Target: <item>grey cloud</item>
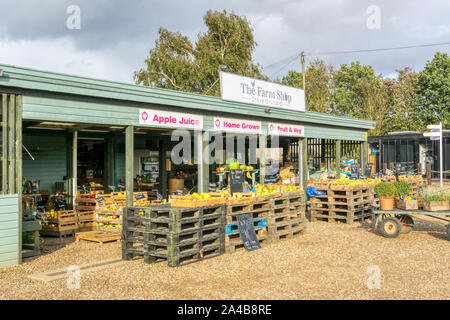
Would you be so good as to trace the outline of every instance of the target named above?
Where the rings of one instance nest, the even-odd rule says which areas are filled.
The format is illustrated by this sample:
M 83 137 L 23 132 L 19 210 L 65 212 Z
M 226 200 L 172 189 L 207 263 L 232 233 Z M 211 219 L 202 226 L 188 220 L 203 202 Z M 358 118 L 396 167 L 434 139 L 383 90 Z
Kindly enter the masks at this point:
M 142 66 L 149 49 L 153 47 L 158 28 L 162 26 L 172 31 L 179 31 L 189 36 L 194 42 L 198 33 L 205 31 L 202 18 L 207 9 L 234 11 L 249 18 L 258 44 L 254 59 L 262 65 L 268 65 L 304 50 L 310 52 L 333 51 L 400 46 L 414 44 L 445 42 L 450 41 L 450 1 L 429 0 L 425 2 L 417 0 L 380 1 L 374 0 L 317 0 L 295 1 L 289 0 L 273 1 L 265 0 L 197 1 L 148 1 L 140 0 L 130 1 L 108 0 L 93 1 L 85 0 L 54 0 L 28 1 L 24 0 L 8 1 L 1 0 L 1 10 L 9 14 L 3 14 L 0 23 L 0 39 L 19 40 L 54 39 L 66 37 L 74 42 L 77 50 L 109 52 L 122 60 L 128 66 L 131 77 L 133 71 Z M 437 51 L 449 52 L 450 46 L 411 50 L 401 50 L 378 53 L 366 53 L 318 57 L 335 66 L 357 60 L 373 65 L 377 73 L 392 74 L 395 69 L 409 65 L 416 69 L 422 68 L 425 62 Z M 65 9 L 73 3 L 81 7 L 81 30 L 68 30 L 65 23 L 68 16 Z M 378 5 L 381 10 L 381 30 L 369 30 L 366 26 L 366 8 L 370 5 Z M 285 67 L 299 68 L 299 62 L 295 61 Z M 286 70 L 273 69 L 269 74 L 279 71 L 280 77 Z M 307 60 L 315 59 L 313 54 Z

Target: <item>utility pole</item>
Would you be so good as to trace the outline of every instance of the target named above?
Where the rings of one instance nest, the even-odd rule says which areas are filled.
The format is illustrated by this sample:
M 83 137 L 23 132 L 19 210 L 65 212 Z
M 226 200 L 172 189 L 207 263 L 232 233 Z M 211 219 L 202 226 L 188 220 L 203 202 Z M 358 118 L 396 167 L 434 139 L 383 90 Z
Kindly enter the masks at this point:
M 301 53 L 302 75 L 303 79 L 303 89 L 305 92 L 305 86 L 306 82 L 305 75 L 305 53 L 303 50 Z

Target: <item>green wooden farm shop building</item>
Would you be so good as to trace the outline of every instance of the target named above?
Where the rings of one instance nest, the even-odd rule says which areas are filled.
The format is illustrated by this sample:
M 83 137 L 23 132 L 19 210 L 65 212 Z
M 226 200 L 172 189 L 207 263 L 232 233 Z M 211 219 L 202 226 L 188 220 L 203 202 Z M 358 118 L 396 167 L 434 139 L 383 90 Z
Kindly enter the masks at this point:
M 258 162 L 261 166 L 259 181 L 264 182 L 266 157 L 271 126 L 278 124 L 301 127 L 302 133 L 280 135 L 279 146 L 282 150 L 283 161 L 292 163 L 299 183 L 305 184 L 310 171 L 336 167 L 344 156 L 359 159 L 362 169 L 367 161 L 367 131 L 375 127 L 372 121 L 340 117 L 312 112 L 302 112 L 227 101 L 215 97 L 56 73 L 0 64 L 0 95 L 2 134 L 2 149 L 0 212 L 0 268 L 22 263 L 22 233 L 25 229 L 22 220 L 22 207 L 23 179 L 39 181 L 39 188 L 51 194 L 65 189 L 70 204 L 79 185 L 88 182 L 103 184 L 105 188 L 124 182 L 127 193 L 127 203 L 131 204 L 135 177 L 143 170 L 150 175 L 157 171 L 157 191 L 165 197 L 168 192 L 168 179 L 174 176 L 184 179 L 200 192 L 208 191 L 209 183 L 217 181 L 215 166 L 207 164 L 199 152 L 208 146 L 211 137 L 210 133 L 220 121 L 229 121 L 257 123 L 257 131 L 240 133 L 258 136 Z M 169 154 L 176 142 L 170 140 L 173 129 L 185 129 L 201 147 L 191 149 L 192 153 L 200 159 L 194 166 L 189 163 L 175 164 L 170 162 Z M 174 123 L 171 118 L 188 118 L 188 122 Z M 163 121 L 148 122 L 156 116 Z

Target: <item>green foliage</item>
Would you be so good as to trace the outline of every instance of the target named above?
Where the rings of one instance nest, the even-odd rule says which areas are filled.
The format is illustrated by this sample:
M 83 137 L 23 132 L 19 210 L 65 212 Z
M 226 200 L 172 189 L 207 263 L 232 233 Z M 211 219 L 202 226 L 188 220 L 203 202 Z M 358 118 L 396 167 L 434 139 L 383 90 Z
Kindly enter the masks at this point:
M 438 189 L 434 190 L 426 188 L 424 188 L 421 193 L 421 194 L 425 201 L 429 202 L 442 201 L 450 200 L 450 192 L 447 192 L 443 189 Z
M 375 193 L 378 198 L 391 198 L 397 196 L 397 189 L 393 183 L 387 182 L 382 182 L 376 185 L 375 185 L 374 189 Z
M 397 196 L 405 196 L 409 195 L 410 189 L 410 184 L 405 181 L 397 181 L 393 183 L 397 191 Z
M 305 72 L 306 84 L 305 96 L 306 104 L 308 107 L 308 111 L 312 111 L 326 113 L 332 111 L 332 102 L 331 98 L 332 88 L 332 79 L 334 72 L 333 66 L 327 66 L 322 60 L 316 59 L 310 63 Z M 292 87 L 303 88 L 303 82 L 302 73 L 293 70 L 289 70 L 287 75 L 282 78 L 281 83 Z
M 135 83 L 147 86 L 153 86 L 197 93 L 220 96 L 219 75 L 219 65 L 227 65 L 227 71 L 251 77 L 266 79 L 261 73 L 259 65 L 253 63 L 252 58 L 253 51 L 257 45 L 253 37 L 253 32 L 247 20 L 233 13 L 208 11 L 203 18 L 207 31 L 198 35 L 194 46 L 187 37 L 178 32 L 174 33 L 163 28 L 159 28 L 158 37 L 155 43 L 155 48 L 151 49 L 148 57 L 145 61 L 147 67 L 135 72 L 134 77 Z
M 408 67 L 397 71 L 397 77 L 393 79 L 385 78 L 380 74 L 376 75 L 374 69 L 357 61 L 342 65 L 337 70 L 318 59 L 311 62 L 305 70 L 306 86 L 305 98 L 307 110 L 376 121 L 376 128 L 370 131 L 369 135 L 384 135 L 391 131 L 424 131 L 427 124 L 436 124 L 442 120 L 445 128 L 450 128 L 450 57 L 445 53 L 437 52 L 431 61 L 427 62 L 423 71 L 417 73 Z M 253 62 L 253 54 L 257 44 L 253 36 L 253 31 L 247 19 L 226 11 L 210 11 L 202 17 L 207 31 L 198 34 L 195 43 L 179 32 L 171 32 L 164 28 L 159 28 L 158 37 L 145 62 L 145 67 L 134 73 L 134 81 L 139 84 L 216 96 L 220 96 L 219 73 L 219 65 L 227 65 L 226 71 L 256 78 L 268 80 L 261 72 L 259 64 Z M 303 89 L 302 73 L 290 69 L 287 74 L 279 83 Z
M 417 82 L 417 92 L 419 101 L 420 115 L 428 124 L 432 123 L 436 124 L 441 120 L 446 128 L 450 126 L 450 57 L 445 53 L 437 52 L 432 60 L 427 62 L 424 69 Z
M 387 78 L 383 79 L 383 85 L 387 95 L 387 104 L 390 110 L 390 119 L 386 124 L 384 133 L 398 131 L 424 131 L 425 127 L 424 122 L 420 115 L 418 107 L 418 97 L 416 91 L 416 84 L 420 76 L 420 73 L 415 72 L 409 67 L 405 67 L 404 69 L 396 70 L 398 78 L 394 79 Z

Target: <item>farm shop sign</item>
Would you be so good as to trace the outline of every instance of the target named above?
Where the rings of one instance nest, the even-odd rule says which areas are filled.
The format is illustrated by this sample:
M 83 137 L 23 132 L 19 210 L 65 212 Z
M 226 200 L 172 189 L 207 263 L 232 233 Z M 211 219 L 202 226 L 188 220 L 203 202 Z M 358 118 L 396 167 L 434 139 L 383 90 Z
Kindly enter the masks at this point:
M 156 127 L 178 128 L 195 129 L 203 130 L 203 116 L 191 114 L 183 113 L 169 112 L 153 110 L 140 109 L 139 116 L 139 124 L 155 126 Z
M 271 135 L 287 136 L 300 137 L 304 137 L 304 126 L 293 125 L 289 124 L 277 123 L 273 123 L 269 122 L 268 125 L 268 134 Z
M 239 119 L 232 119 L 228 118 L 214 117 L 214 129 L 220 131 L 251 134 L 261 134 L 261 129 L 262 125 L 260 121 L 254 121 Z
M 220 72 L 221 82 L 221 95 L 222 99 L 232 101 L 248 103 L 271 107 L 275 107 L 292 110 L 305 112 L 305 99 L 304 90 L 265 81 L 224 72 Z

